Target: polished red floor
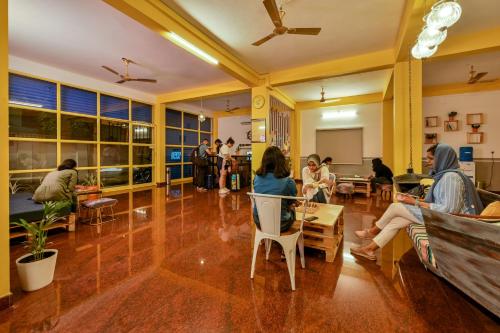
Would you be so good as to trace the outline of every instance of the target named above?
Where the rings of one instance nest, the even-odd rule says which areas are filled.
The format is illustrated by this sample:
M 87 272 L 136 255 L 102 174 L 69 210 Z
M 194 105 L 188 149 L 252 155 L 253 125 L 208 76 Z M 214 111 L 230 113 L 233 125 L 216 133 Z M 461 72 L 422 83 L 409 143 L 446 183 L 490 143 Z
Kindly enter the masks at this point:
M 386 277 L 377 264 L 356 260 L 347 252 L 354 239 L 352 231 L 371 224 L 383 211 L 387 203 L 359 197 L 349 200 L 338 199 L 338 204 L 345 204 L 345 238 L 342 253 L 338 254 L 334 263 L 325 263 L 323 254 L 312 250 L 306 251 L 306 269 L 296 268 L 297 291 L 291 291 L 285 262 L 281 262 L 279 248 L 273 249 L 270 261 L 266 262 L 261 252 L 258 257 L 255 281 L 250 280 L 251 246 L 250 202 L 243 191 L 220 198 L 215 192 L 197 193 L 189 184 L 172 188 L 167 194 L 165 189 L 152 189 L 115 195 L 120 200 L 116 222 L 104 224 L 102 230 L 79 224 L 75 233 L 60 232 L 50 235 L 51 247 L 60 249 L 54 283 L 31 294 L 20 291 L 14 260 L 26 251 L 20 243 L 11 246 L 11 277 L 15 306 L 0 313 L 0 332 L 311 332 L 499 332 L 498 321 L 444 281 L 425 271 L 412 250 L 402 257 L 400 275 L 393 279 Z

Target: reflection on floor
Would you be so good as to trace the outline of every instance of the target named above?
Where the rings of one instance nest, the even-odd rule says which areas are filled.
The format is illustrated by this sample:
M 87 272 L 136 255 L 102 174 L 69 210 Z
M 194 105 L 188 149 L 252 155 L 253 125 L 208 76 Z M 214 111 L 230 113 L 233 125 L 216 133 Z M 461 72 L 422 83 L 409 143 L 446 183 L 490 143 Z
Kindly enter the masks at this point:
M 297 292 L 291 292 L 285 263 L 280 260 L 280 251 L 276 248 L 272 251 L 270 261 L 266 262 L 260 252 L 254 281 L 250 281 L 251 245 L 250 203 L 244 190 L 221 198 L 214 192 L 198 193 L 189 184 L 169 189 L 150 189 L 113 195 L 119 199 L 117 221 L 105 224 L 100 231 L 91 226 L 79 224 L 75 233 L 58 232 L 50 236 L 51 246 L 60 249 L 54 283 L 36 292 L 25 293 L 20 290 L 14 260 L 25 251 L 20 243 L 11 246 L 11 277 L 15 306 L 0 313 L 0 332 L 48 331 L 63 332 L 171 332 L 255 332 L 295 331 L 324 332 L 344 331 L 359 332 L 498 331 L 498 323 L 472 302 L 448 284 L 424 270 L 412 250 L 401 261 L 401 280 L 387 278 L 376 264 L 356 260 L 347 251 L 354 241 L 353 230 L 370 225 L 383 211 L 388 204 L 376 200 L 356 197 L 352 200 L 337 199 L 338 203 L 345 205 L 345 238 L 342 255 L 338 255 L 334 263 L 325 263 L 323 253 L 306 250 L 306 270 L 296 269 Z

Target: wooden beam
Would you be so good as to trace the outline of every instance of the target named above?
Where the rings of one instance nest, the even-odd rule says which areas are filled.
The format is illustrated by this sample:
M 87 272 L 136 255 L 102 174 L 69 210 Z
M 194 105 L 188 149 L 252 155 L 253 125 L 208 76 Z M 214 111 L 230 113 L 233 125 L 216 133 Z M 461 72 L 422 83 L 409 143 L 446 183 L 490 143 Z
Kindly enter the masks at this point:
M 259 84 L 260 79 L 259 74 L 245 64 L 218 42 L 210 38 L 197 28 L 179 15 L 172 9 L 160 0 L 102 0 L 152 30 L 165 37 L 166 37 L 168 32 L 173 32 L 182 38 L 208 54 L 218 60 L 220 68 L 238 80 L 250 86 L 255 86 Z
M 203 97 L 212 97 L 224 95 L 230 93 L 234 93 L 241 92 L 249 90 L 249 87 L 245 84 L 241 82 L 237 81 L 231 81 L 222 83 L 199 87 L 162 94 L 157 96 L 157 103 L 166 103 L 196 99 Z
M 290 108 L 293 109 L 295 109 L 295 104 L 297 103 L 293 99 L 280 89 L 278 88 L 272 88 L 270 92 L 270 95 L 279 100 Z
M 391 71 L 390 76 L 389 76 L 383 92 L 383 100 L 386 101 L 390 100 L 393 98 L 394 92 L 394 71 L 392 68 Z
M 331 102 L 308 101 L 298 102 L 296 104 L 296 109 L 299 110 L 315 109 L 322 108 L 337 106 L 345 105 L 362 104 L 367 104 L 380 102 L 383 100 L 383 96 L 381 92 L 380 93 L 352 96 L 338 98 Z
M 426 97 L 457 94 L 473 93 L 485 91 L 500 90 L 500 80 L 496 79 L 498 80 L 491 82 L 480 82 L 473 84 L 462 83 L 458 83 L 439 85 L 429 86 L 423 87 L 423 96 Z
M 218 111 L 214 111 L 213 114 L 214 118 L 220 118 L 238 116 L 243 116 L 247 115 L 250 116 L 251 114 L 251 106 L 250 108 L 246 108 L 235 110 L 231 112 L 228 112 L 224 110 Z
M 394 64 L 393 51 L 391 48 L 386 50 L 378 51 L 369 53 L 312 64 L 302 66 L 284 70 L 273 72 L 269 74 L 269 84 L 274 87 L 289 84 L 322 79 L 333 77 L 365 72 L 383 69 L 392 68 Z
M 497 28 L 488 29 L 477 32 L 448 37 L 439 48 L 435 55 L 427 61 L 431 61 L 438 59 L 446 58 L 461 55 L 478 53 L 490 51 L 500 50 L 500 27 L 495 27 Z

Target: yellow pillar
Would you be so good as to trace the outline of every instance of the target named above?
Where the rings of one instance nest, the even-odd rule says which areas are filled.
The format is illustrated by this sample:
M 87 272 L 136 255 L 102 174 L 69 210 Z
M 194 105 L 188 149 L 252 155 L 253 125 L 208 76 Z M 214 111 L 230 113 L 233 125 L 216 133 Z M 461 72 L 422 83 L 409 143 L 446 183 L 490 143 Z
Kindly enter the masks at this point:
M 251 118 L 252 120 L 259 119 L 265 119 L 266 142 L 252 142 L 252 170 L 256 171 L 260 166 L 263 154 L 265 150 L 271 141 L 269 128 L 270 114 L 270 95 L 267 86 L 262 85 L 257 87 L 252 88 L 252 107 Z M 252 131 L 254 131 L 253 123 L 252 125 Z
M 0 248 L 0 306 L 11 303 L 4 300 L 11 297 L 10 286 L 10 268 L 9 239 L 9 225 L 7 221 L 9 221 L 9 195 L 7 190 L 9 182 L 8 174 L 9 166 L 9 130 L 8 126 L 9 122 L 8 109 L 8 0 L 0 0 L 0 190 L 0 210 L 3 217 L 0 217 Z
M 423 138 L 422 129 L 422 61 L 412 60 L 410 69 L 409 62 L 398 62 L 394 68 L 394 91 L 392 108 L 389 101 L 383 101 L 383 156 L 386 163 L 391 166 L 395 175 L 405 174 L 410 162 L 410 144 L 414 173 L 421 173 L 421 166 Z M 406 252 L 413 246 L 405 230 L 401 230 L 395 238 L 382 249 L 381 267 L 387 275 L 394 275 L 396 271 L 394 264 Z M 410 95 L 409 86 L 411 82 L 411 120 L 410 117 Z
M 155 154 L 154 163 L 155 183 L 161 183 L 165 182 L 165 108 L 163 104 L 157 103 L 154 106 L 154 127 L 155 131 L 154 136 L 154 140 Z
M 295 179 L 300 179 L 301 177 L 300 163 L 301 151 L 301 135 L 302 115 L 302 111 L 300 108 L 296 107 L 292 114 L 292 124 L 291 139 L 292 149 L 291 153 L 292 159 L 293 175 Z

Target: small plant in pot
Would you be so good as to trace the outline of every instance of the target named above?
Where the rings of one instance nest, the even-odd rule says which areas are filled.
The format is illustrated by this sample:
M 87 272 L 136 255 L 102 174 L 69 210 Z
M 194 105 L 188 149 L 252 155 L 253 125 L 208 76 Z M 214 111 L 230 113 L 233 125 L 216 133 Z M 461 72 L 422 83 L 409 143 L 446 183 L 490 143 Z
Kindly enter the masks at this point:
M 75 187 L 78 189 L 84 191 L 95 191 L 99 190 L 97 175 L 94 173 L 89 173 L 85 178 L 80 184 Z M 87 198 L 88 200 L 92 200 L 100 198 L 98 194 L 89 194 Z
M 46 249 L 47 242 L 47 233 L 50 226 L 62 218 L 58 213 L 72 203 L 65 201 L 59 201 L 55 202 L 48 202 L 44 203 L 43 219 L 39 222 L 31 222 L 21 219 L 17 222 L 11 222 L 12 225 L 23 227 L 27 231 L 28 235 L 27 247 L 30 249 L 30 253 L 24 255 L 16 260 L 16 264 L 21 284 L 21 288 L 25 291 L 33 291 L 44 287 L 51 283 L 53 279 L 58 252 L 56 249 Z
M 455 115 L 456 117 L 458 113 L 456 111 L 452 111 L 448 113 L 449 121 L 453 121 L 455 117 Z

